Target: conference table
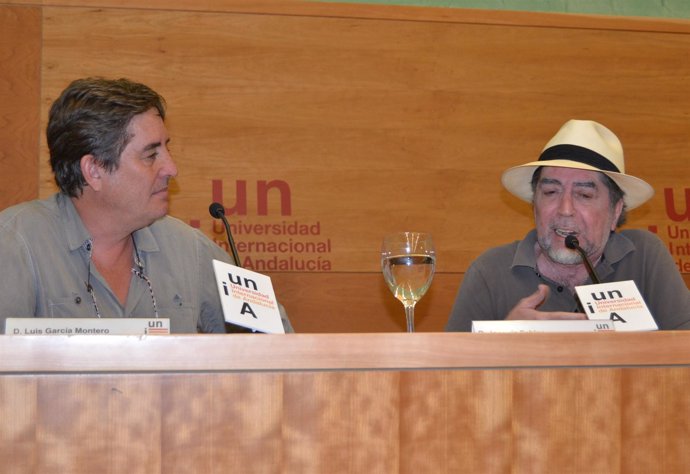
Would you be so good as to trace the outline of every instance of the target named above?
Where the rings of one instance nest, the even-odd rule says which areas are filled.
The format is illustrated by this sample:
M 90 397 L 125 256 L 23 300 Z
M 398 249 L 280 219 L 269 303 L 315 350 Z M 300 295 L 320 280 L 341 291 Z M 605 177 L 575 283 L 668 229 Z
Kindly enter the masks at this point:
M 494 473 L 678 473 L 690 471 L 690 332 L 638 332 L 470 334 L 466 333 L 264 334 L 125 336 L 0 336 L 0 453 L 3 473 Z

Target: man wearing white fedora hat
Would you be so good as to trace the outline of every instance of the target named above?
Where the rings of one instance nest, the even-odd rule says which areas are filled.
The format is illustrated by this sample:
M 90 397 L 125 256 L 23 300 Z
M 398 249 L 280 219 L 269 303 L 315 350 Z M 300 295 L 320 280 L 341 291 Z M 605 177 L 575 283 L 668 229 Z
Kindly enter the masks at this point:
M 592 277 L 604 282 L 634 280 L 661 330 L 690 329 L 690 293 L 669 253 L 659 238 L 645 230 L 615 230 L 625 222 L 626 211 L 639 206 L 652 197 L 654 191 L 647 182 L 625 173 L 623 147 L 614 133 L 597 122 L 585 120 L 569 120 L 544 147 L 538 160 L 508 169 L 502 174 L 502 183 L 507 190 L 519 198 L 532 203 L 536 227 L 522 240 L 488 250 L 474 261 L 465 275 L 446 327 L 447 331 L 470 331 L 473 320 L 587 319 L 579 310 L 574 287 L 592 283 Z M 584 261 L 580 252 L 568 247 L 565 242 L 574 236 L 587 257 Z M 587 265 L 587 259 L 594 268 L 591 277 Z

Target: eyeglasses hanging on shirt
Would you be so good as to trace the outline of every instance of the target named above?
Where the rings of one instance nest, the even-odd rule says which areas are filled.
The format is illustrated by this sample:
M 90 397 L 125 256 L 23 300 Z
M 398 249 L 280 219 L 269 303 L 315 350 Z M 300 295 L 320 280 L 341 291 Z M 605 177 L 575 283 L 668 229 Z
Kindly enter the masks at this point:
M 150 279 L 145 275 L 143 262 L 140 257 L 133 235 L 132 236 L 132 242 L 134 247 L 135 259 L 135 267 L 131 268 L 131 272 L 139 278 L 146 282 L 151 297 L 154 316 L 156 319 L 159 317 L 157 309 L 157 303 Z M 102 317 L 99 308 L 93 287 L 90 282 L 91 274 L 92 241 L 90 239 L 83 244 L 88 253 L 88 257 L 87 272 L 88 270 L 87 280 L 85 283 L 87 292 L 90 294 L 97 319 Z

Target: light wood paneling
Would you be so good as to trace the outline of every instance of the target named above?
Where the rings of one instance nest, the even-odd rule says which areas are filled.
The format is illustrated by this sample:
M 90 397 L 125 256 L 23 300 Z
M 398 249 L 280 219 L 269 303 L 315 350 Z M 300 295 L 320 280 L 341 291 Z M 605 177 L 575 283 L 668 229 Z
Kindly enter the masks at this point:
M 562 122 L 574 116 L 598 119 L 617 131 L 626 145 L 630 172 L 646 176 L 653 185 L 683 190 L 689 162 L 677 159 L 689 142 L 690 124 L 684 119 L 690 96 L 684 86 L 690 74 L 690 35 L 638 32 L 328 18 L 159 11 L 45 8 L 43 62 L 44 110 L 71 78 L 87 75 L 124 75 L 147 82 L 169 98 L 173 149 L 181 170 L 171 212 L 187 221 L 199 220 L 202 229 L 211 235 L 212 219 L 206 213 L 214 180 L 223 181 L 224 201 L 229 208 L 236 206 L 236 181 L 247 182 L 247 211 L 230 217 L 235 224 L 320 223 L 319 236 L 246 234 L 239 228 L 234 237 L 249 248 L 244 258 L 269 259 L 275 253 L 258 251 L 255 242 L 331 240 L 331 253 L 307 256 L 329 260 L 333 271 L 377 271 L 378 249 L 384 232 L 413 228 L 433 232 L 439 250 L 438 271 L 463 272 L 471 260 L 488 247 L 521 237 L 531 225 L 530 207 L 511 198 L 498 184 L 502 169 L 533 159 Z M 281 180 L 290 186 L 290 212 L 282 216 L 276 189 L 268 197 L 268 216 L 259 215 L 257 189 L 261 181 Z M 630 218 L 632 226 L 658 225 L 662 232 L 667 221 L 662 192 Z M 53 191 L 49 169 L 42 167 L 42 195 Z M 277 252 L 278 258 L 304 258 L 298 251 Z M 674 91 L 673 104 L 657 91 Z M 664 124 L 650 135 L 652 123 Z M 104 57 L 102 52 L 114 48 L 117 53 Z M 83 39 L 94 23 L 100 27 Z M 641 72 L 640 56 L 648 61 Z
M 469 334 L 271 335 L 14 337 L 0 335 L 0 448 L 7 473 L 219 473 L 223 472 L 340 473 L 588 473 L 684 473 L 690 460 L 687 450 L 690 406 L 686 391 L 690 376 L 687 332 L 554 334 Z
M 21 201 L 38 198 L 38 171 L 39 167 L 38 154 L 40 116 L 39 99 L 40 95 L 41 13 L 40 8 L 12 7 L 0 7 L 0 210 Z
M 227 335 L 123 336 L 5 336 L 0 338 L 0 372 L 110 372 L 118 370 L 133 372 L 167 371 L 171 366 L 180 371 L 236 371 L 374 369 L 403 370 L 422 368 L 505 368 L 566 366 L 666 366 L 676 364 L 690 365 L 690 353 L 687 349 L 688 333 L 684 331 L 655 331 L 648 332 L 551 333 L 517 334 L 421 333 L 417 334 L 397 333 L 256 335 Z
M 291 320 L 297 332 L 318 333 L 379 332 L 400 332 L 406 330 L 404 309 L 401 303 L 395 299 L 385 283 L 381 273 L 277 273 L 271 275 L 277 297 L 285 307 L 290 309 Z M 437 273 L 429 290 L 415 307 L 415 330 L 427 332 L 439 332 L 444 330 L 460 283 L 462 279 L 462 274 L 441 274 Z
M 127 8 L 157 10 L 179 10 L 218 13 L 232 13 L 336 17 L 363 19 L 381 19 L 434 22 L 472 23 L 502 25 L 551 26 L 561 28 L 594 28 L 633 31 L 690 32 L 690 22 L 682 19 L 629 17 L 579 14 L 560 14 L 533 12 L 489 10 L 478 9 L 409 7 L 394 5 L 338 3 L 329 1 L 293 0 L 214 0 L 207 1 L 191 0 L 151 0 L 144 5 L 137 0 L 5 0 L 0 4 L 86 7 L 109 8 Z

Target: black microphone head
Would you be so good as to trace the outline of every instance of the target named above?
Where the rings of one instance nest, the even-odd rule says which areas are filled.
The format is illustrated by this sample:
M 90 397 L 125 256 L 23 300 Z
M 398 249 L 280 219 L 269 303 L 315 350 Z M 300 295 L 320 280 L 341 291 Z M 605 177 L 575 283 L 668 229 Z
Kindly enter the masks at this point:
M 576 236 L 572 234 L 569 234 L 565 239 L 565 244 L 567 248 L 576 250 L 579 246 L 579 242 Z
M 209 207 L 209 212 L 211 216 L 218 219 L 225 215 L 225 209 L 223 205 L 217 202 L 213 202 Z

